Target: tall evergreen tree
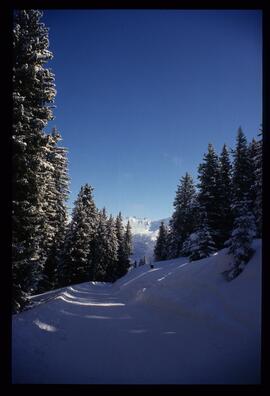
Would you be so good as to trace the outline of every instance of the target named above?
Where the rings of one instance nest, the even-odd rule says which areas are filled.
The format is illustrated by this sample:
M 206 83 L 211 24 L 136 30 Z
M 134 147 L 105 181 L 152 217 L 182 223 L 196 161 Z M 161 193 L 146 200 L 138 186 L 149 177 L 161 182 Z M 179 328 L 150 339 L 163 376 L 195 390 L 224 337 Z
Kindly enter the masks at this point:
M 109 242 L 107 232 L 107 215 L 104 207 L 103 210 L 98 213 L 98 219 L 96 232 L 95 237 L 93 241 L 91 259 L 93 263 L 94 273 L 93 271 L 93 276 L 92 280 L 97 281 L 104 281 L 106 278 L 107 268 L 109 264 L 109 256 L 108 258 L 109 250 L 108 244 Z
M 168 257 L 168 249 L 167 251 L 168 244 L 167 240 L 168 236 L 168 233 L 163 221 L 162 221 L 159 228 L 159 231 L 156 243 L 154 250 L 154 255 L 155 261 L 162 261 L 167 259 Z
M 256 142 L 256 149 L 254 158 L 255 168 L 254 172 L 255 176 L 255 194 L 254 211 L 256 223 L 257 232 L 257 236 L 260 237 L 262 236 L 262 189 L 263 179 L 262 160 L 262 156 L 263 152 L 262 151 L 263 147 L 262 134 L 262 129 L 259 135 L 257 135 L 261 138 Z
M 223 231 L 221 228 L 221 224 L 222 202 L 220 180 L 220 166 L 217 155 L 212 144 L 208 144 L 208 153 L 204 155 L 203 161 L 198 168 L 199 188 L 198 199 L 201 211 L 206 213 L 208 221 L 209 231 L 217 247 L 222 247 Z
M 47 159 L 53 169 L 48 171 L 44 190 L 44 210 L 46 213 L 46 220 L 47 226 L 44 231 L 44 249 L 46 257 L 41 281 L 38 286 L 40 292 L 53 289 L 59 285 L 58 278 L 58 268 L 60 264 L 61 257 L 67 225 L 68 216 L 66 202 L 68 198 L 69 190 L 69 181 L 67 165 L 67 149 L 63 147 L 58 147 L 57 143 L 62 140 L 60 133 L 54 128 L 51 137 L 50 144 L 48 144 Z
M 197 230 L 189 236 L 189 238 L 185 241 L 183 249 L 185 252 L 185 254 L 189 256 L 189 261 L 193 261 L 205 258 L 209 256 L 216 250 L 215 244 L 211 235 L 210 229 L 208 224 L 207 213 L 203 211 L 200 216 L 200 224 Z
M 229 152 L 227 147 L 224 143 L 221 154 L 219 158 L 220 168 L 219 180 L 220 186 L 220 196 L 222 200 L 222 206 L 220 214 L 220 220 L 219 227 L 221 231 L 220 234 L 220 239 L 223 244 L 229 237 L 232 229 L 233 223 L 233 218 L 231 206 L 232 204 L 232 166 L 230 162 Z
M 108 258 L 108 264 L 106 274 L 106 281 L 113 282 L 117 279 L 117 274 L 118 254 L 118 250 L 119 246 L 117 237 L 116 232 L 116 225 L 114 220 L 112 216 L 111 215 L 107 222 L 107 230 L 108 252 L 107 251 Z
M 170 230 L 168 238 L 168 242 L 170 247 L 170 257 L 173 258 L 179 257 L 181 253 L 183 243 L 193 230 L 195 226 L 196 218 L 196 192 L 194 184 L 191 176 L 187 173 L 181 178 L 176 192 L 176 196 L 174 202 L 174 212 L 171 219 L 170 224 Z
M 234 162 L 233 163 L 233 175 L 232 179 L 233 197 L 233 204 L 232 204 L 235 217 L 237 214 L 237 208 L 241 207 L 240 202 L 245 201 L 248 205 L 248 209 L 252 211 L 252 173 L 251 166 L 250 153 L 245 135 L 240 127 L 238 130 L 237 137 L 236 147 L 233 151 Z
M 40 192 L 43 184 L 42 172 L 45 164 L 44 158 L 48 137 L 43 131 L 48 122 L 53 119 L 52 106 L 56 93 L 53 73 L 48 69 L 44 68 L 44 64 L 52 58 L 52 54 L 49 50 L 48 29 L 40 21 L 42 13 L 36 10 L 23 10 L 15 12 L 13 34 L 13 107 L 12 164 L 13 168 L 12 185 L 12 259 L 13 281 L 13 311 L 17 313 L 25 304 L 28 296 L 33 290 L 35 283 L 35 278 L 41 271 L 40 263 L 41 253 L 42 227 L 44 220 L 44 214 L 42 213 Z
M 125 254 L 127 261 L 127 265 L 129 269 L 130 263 L 130 257 L 132 254 L 132 235 L 131 226 L 129 220 L 128 220 L 125 231 L 124 236 L 124 248 Z
M 234 278 L 240 274 L 249 260 L 253 252 L 252 246 L 252 241 L 256 234 L 255 219 L 253 213 L 249 211 L 247 201 L 243 200 L 238 202 L 236 210 L 237 215 L 234 221 L 234 225 L 233 230 L 231 234 L 231 238 L 227 241 L 226 246 L 228 246 L 228 254 L 231 254 L 233 258 L 233 262 L 231 268 L 223 273 L 227 279 L 230 280 Z
M 257 194 L 256 183 L 256 174 L 255 176 L 256 170 L 256 162 L 257 148 L 258 142 L 253 138 L 251 142 L 248 146 L 248 150 L 250 167 L 250 190 L 249 194 L 250 202 L 250 208 L 254 214 L 255 208 L 255 203 Z
M 117 278 L 121 277 L 126 274 L 127 271 L 129 266 L 129 258 L 127 257 L 126 244 L 126 238 L 121 211 L 116 218 L 116 232 L 118 243 L 118 259 L 117 268 L 116 272 Z
M 96 207 L 92 195 L 93 189 L 90 185 L 85 184 L 80 191 L 73 210 L 72 219 L 69 225 L 65 242 L 62 263 L 60 271 L 61 275 L 61 285 L 84 282 L 92 279 L 96 271 L 95 264 L 93 260 L 93 246 L 96 235 L 98 216 Z

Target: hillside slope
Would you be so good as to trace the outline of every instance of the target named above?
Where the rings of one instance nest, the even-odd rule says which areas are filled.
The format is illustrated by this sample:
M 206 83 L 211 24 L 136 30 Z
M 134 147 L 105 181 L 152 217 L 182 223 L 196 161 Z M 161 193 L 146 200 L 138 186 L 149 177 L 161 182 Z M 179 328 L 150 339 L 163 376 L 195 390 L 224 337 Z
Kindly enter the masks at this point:
M 97 283 L 84 283 L 34 297 L 35 307 L 13 317 L 12 367 L 13 383 L 44 383 L 147 384 L 260 383 L 261 281 L 261 240 L 254 240 L 255 253 L 242 274 L 231 282 L 226 282 L 221 275 L 231 259 L 224 250 L 206 259 L 190 263 L 184 258 L 156 263 L 153 269 L 143 266 L 133 270 L 113 284 Z

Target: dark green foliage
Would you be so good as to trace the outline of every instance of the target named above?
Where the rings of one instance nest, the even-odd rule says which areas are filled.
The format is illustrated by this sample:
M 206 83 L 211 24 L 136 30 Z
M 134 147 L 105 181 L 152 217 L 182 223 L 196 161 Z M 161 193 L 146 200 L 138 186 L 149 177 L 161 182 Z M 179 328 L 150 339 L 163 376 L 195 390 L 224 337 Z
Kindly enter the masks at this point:
M 82 186 L 74 206 L 72 220 L 69 225 L 65 242 L 63 258 L 61 268 L 61 284 L 64 285 L 88 281 L 94 278 L 96 271 L 96 267 L 93 258 L 93 248 L 97 230 L 98 222 L 98 216 L 96 207 L 92 195 L 93 189 L 90 185 L 86 184 Z
M 255 216 L 256 222 L 256 233 L 257 237 L 262 237 L 262 181 L 263 177 L 262 170 L 262 138 L 257 141 L 253 140 L 251 148 L 251 154 L 253 169 L 252 192 L 253 212 Z M 258 136 L 261 137 L 262 131 Z
M 159 231 L 156 243 L 154 250 L 154 253 L 155 261 L 162 261 L 167 259 L 168 257 L 168 250 L 167 252 L 168 240 L 167 242 L 168 233 L 163 221 L 162 220 L 160 227 L 159 226 Z
M 199 190 L 198 197 L 200 212 L 206 212 L 209 231 L 217 247 L 222 247 L 222 234 L 223 232 L 221 228 L 222 199 L 220 181 L 220 166 L 217 154 L 216 154 L 212 144 L 208 144 L 208 153 L 204 155 L 203 161 L 198 168 L 198 174 L 199 182 L 198 186 Z
M 42 173 L 44 169 L 46 155 L 47 135 L 42 131 L 48 122 L 53 119 L 51 107 L 56 93 L 54 83 L 54 76 L 49 70 L 44 68 L 45 63 L 52 58 L 52 54 L 48 50 L 48 30 L 40 21 L 42 13 L 35 10 L 15 11 L 13 35 L 13 123 L 12 146 L 12 165 L 13 169 L 12 182 L 12 264 L 14 289 L 13 300 L 14 313 L 25 305 L 27 297 L 35 288 L 42 270 L 43 260 L 42 240 L 43 236 L 43 225 L 45 221 L 45 214 L 41 211 L 42 201 L 41 192 L 44 180 Z
M 58 286 L 58 267 L 60 264 L 61 257 L 67 225 L 67 210 L 66 203 L 69 191 L 69 180 L 67 166 L 67 149 L 62 147 L 58 147 L 57 144 L 61 139 L 61 135 L 54 129 L 52 133 L 49 137 L 47 148 L 47 160 L 49 165 L 46 170 L 46 175 L 43 192 L 43 210 L 46 214 L 46 221 L 43 228 L 43 249 L 45 257 L 45 262 L 41 280 L 38 286 L 38 292 L 50 290 Z
M 113 282 L 117 279 L 117 275 L 118 255 L 118 250 L 119 246 L 117 237 L 116 232 L 116 226 L 115 221 L 111 215 L 107 222 L 107 227 L 106 232 L 108 244 L 107 247 L 107 255 L 108 263 L 105 278 L 106 281 Z
M 246 264 L 249 260 L 252 255 L 253 251 L 252 246 L 252 241 L 256 234 L 255 218 L 251 211 L 250 212 L 248 208 L 249 204 L 245 201 L 242 201 L 237 204 L 236 208 L 237 216 L 234 221 L 233 230 L 231 234 L 231 238 L 226 242 L 226 246 L 228 246 L 228 254 L 232 254 L 233 258 L 232 268 L 224 273 L 224 274 L 229 281 L 234 278 L 242 272 Z
M 174 212 L 171 219 L 170 224 L 170 230 L 167 239 L 169 253 L 168 252 L 170 258 L 175 258 L 180 256 L 182 248 L 183 243 L 190 234 L 194 229 L 196 222 L 196 193 L 192 178 L 187 172 L 181 179 L 176 192 L 176 196 L 174 202 Z
M 129 260 L 129 259 L 132 254 L 132 235 L 130 223 L 128 220 L 126 227 L 124 235 L 124 249 L 127 260 Z
M 220 243 L 219 247 L 223 247 L 225 241 L 229 238 L 233 223 L 233 217 L 231 205 L 232 205 L 232 166 L 230 162 L 229 153 L 226 145 L 224 145 L 221 154 L 219 158 L 220 167 L 219 180 L 220 196 L 221 200 L 220 205 L 220 215 L 218 227 L 220 231 L 220 237 L 219 239 Z
M 207 257 L 211 254 L 216 251 L 215 243 L 212 238 L 208 223 L 207 215 L 206 212 L 202 212 L 200 216 L 200 221 L 198 229 L 193 233 L 189 237 L 185 242 L 183 248 L 185 255 L 189 256 L 189 260 L 192 261 L 199 260 Z
M 130 260 L 129 258 L 132 252 L 131 251 L 132 242 L 131 239 L 131 230 L 129 222 L 128 223 L 125 231 L 124 229 L 123 222 L 121 212 L 120 212 L 116 219 L 116 232 L 118 243 L 118 260 L 116 274 L 117 274 L 117 278 L 121 277 L 127 273 L 128 269 L 130 266 Z
M 233 199 L 233 211 L 240 202 L 245 201 L 251 211 L 252 209 L 252 197 L 253 193 L 252 188 L 252 179 L 253 181 L 252 166 L 250 156 L 250 151 L 248 147 L 247 140 L 240 126 L 238 130 L 237 137 L 236 147 L 233 151 L 234 162 L 233 163 L 233 175 L 232 179 Z M 234 213 L 235 216 L 238 213 Z

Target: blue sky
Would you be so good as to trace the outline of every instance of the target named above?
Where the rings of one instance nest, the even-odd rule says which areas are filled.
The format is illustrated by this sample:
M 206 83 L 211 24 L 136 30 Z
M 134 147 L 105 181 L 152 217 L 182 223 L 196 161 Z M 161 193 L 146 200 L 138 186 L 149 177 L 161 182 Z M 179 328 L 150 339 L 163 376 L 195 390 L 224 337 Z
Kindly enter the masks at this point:
M 57 126 L 64 139 L 62 144 L 69 148 L 69 170 L 71 178 L 71 192 L 69 207 L 73 205 L 81 185 L 87 182 L 94 187 L 95 202 L 99 208 L 106 207 L 109 213 L 115 215 L 121 210 L 124 216 L 149 217 L 154 220 L 171 216 L 175 193 L 179 179 L 187 171 L 197 180 L 197 168 L 210 141 L 219 153 L 224 143 L 234 148 L 237 129 L 240 125 L 249 140 L 257 136 L 262 120 L 262 47 L 261 12 L 254 10 L 209 10 L 46 10 L 42 20 L 49 28 L 50 49 L 55 57 L 48 65 L 54 73 L 57 90 L 55 116 L 49 127 Z

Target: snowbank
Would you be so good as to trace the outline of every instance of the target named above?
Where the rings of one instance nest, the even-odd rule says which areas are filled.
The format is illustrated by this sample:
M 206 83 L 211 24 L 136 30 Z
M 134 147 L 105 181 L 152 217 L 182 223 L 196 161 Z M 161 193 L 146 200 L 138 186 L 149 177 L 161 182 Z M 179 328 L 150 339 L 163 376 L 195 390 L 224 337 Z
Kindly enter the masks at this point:
M 260 383 L 261 279 L 261 240 L 254 240 L 255 253 L 243 272 L 231 282 L 226 282 L 220 273 L 229 266 L 230 259 L 225 249 L 206 259 L 189 263 L 185 258 L 156 263 L 152 270 L 146 265 L 132 270 L 125 276 L 113 284 L 85 283 L 32 297 L 36 307 L 13 317 L 12 369 L 13 383 L 76 383 L 111 384 L 123 383 L 130 384 L 239 384 Z

